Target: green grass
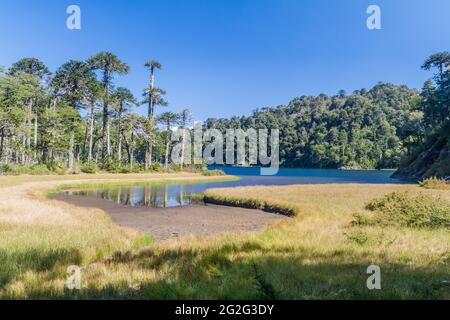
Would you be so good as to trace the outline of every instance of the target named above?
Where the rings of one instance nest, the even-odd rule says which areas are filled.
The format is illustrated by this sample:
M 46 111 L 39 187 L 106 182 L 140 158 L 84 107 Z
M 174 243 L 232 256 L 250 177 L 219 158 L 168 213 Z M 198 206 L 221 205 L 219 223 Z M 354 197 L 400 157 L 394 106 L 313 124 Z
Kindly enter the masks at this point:
M 375 215 L 372 220 L 376 223 L 384 225 L 392 224 L 416 228 L 450 228 L 450 204 L 439 197 L 433 196 L 426 194 L 412 195 L 407 192 L 394 192 L 371 202 L 367 205 L 367 209 L 375 213 Z
M 15 231 L 16 226 L 0 225 L 0 230 L 7 232 L 7 236 L 0 239 L 1 247 L 14 255 L 5 256 L 2 261 L 13 271 L 3 282 L 0 298 L 109 299 L 450 299 L 450 233 L 444 228 L 414 228 L 398 225 L 377 225 L 354 222 L 354 214 L 369 215 L 373 213 L 365 209 L 367 203 L 395 192 L 407 192 L 413 195 L 424 194 L 450 201 L 450 193 L 443 190 L 430 190 L 411 185 L 317 185 L 215 189 L 206 192 L 209 197 L 240 199 L 260 199 L 295 209 L 298 215 L 252 234 L 236 232 L 206 237 L 192 237 L 154 244 L 151 237 L 139 239 L 138 235 L 131 235 L 103 219 L 98 211 L 68 207 L 75 216 L 80 215 L 82 224 L 74 228 L 45 226 L 45 231 L 36 225 Z M 67 265 L 82 264 L 82 291 L 69 291 L 64 288 Z M 367 290 L 367 267 L 373 264 L 381 266 L 382 290 Z M 46 220 L 52 218 L 54 214 L 46 216 Z

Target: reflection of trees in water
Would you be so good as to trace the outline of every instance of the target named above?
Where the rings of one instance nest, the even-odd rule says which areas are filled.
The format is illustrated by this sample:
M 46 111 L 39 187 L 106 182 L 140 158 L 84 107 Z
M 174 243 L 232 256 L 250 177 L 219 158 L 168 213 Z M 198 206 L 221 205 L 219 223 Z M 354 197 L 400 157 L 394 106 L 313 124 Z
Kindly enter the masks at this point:
M 178 186 L 171 186 L 167 185 L 165 186 L 130 187 L 108 189 L 104 190 L 99 190 L 81 191 L 76 193 L 77 195 L 88 196 L 94 196 L 106 200 L 113 201 L 118 204 L 122 204 L 128 206 L 135 206 L 156 207 L 165 208 L 173 206 L 178 206 L 189 205 L 192 203 L 191 198 L 191 193 L 186 191 L 186 187 L 182 185 Z M 171 192 L 171 187 L 176 189 Z

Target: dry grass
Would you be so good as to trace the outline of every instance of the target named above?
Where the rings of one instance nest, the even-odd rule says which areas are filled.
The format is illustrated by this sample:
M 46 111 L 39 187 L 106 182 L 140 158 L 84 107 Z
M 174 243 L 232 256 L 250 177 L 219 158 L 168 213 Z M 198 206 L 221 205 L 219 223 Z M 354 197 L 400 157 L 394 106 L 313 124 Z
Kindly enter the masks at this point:
M 28 297 L 27 289 L 29 278 L 37 284 L 44 286 L 65 278 L 65 271 L 69 265 L 86 265 L 113 254 L 114 252 L 134 250 L 149 242 L 148 236 L 114 225 L 103 211 L 95 209 L 79 208 L 60 202 L 47 199 L 44 194 L 49 190 L 65 184 L 75 185 L 88 182 L 95 183 L 121 182 L 138 183 L 182 181 L 209 180 L 214 177 L 205 178 L 199 174 L 182 174 L 98 175 L 56 176 L 40 176 L 0 177 L 0 247 L 0 295 L 14 287 L 15 297 L 24 298 Z M 19 290 L 21 283 L 26 287 Z
M 363 226 L 353 224 L 355 213 L 367 213 L 364 208 L 368 202 L 392 192 L 428 193 L 450 201 L 450 192 L 443 190 L 429 190 L 410 185 L 350 185 L 311 185 L 276 187 L 253 187 L 211 190 L 206 193 L 210 197 L 241 199 L 263 199 L 275 205 L 287 205 L 297 210 L 298 216 L 255 233 L 231 233 L 209 237 L 192 237 L 155 244 L 140 250 L 133 250 L 133 242 L 137 236 L 103 221 L 104 217 L 100 212 L 93 212 L 44 201 L 47 205 L 66 211 L 84 227 L 78 230 L 78 244 L 71 247 L 82 248 L 77 254 L 67 249 L 73 235 L 62 232 L 52 235 L 39 227 L 28 224 L 33 236 L 13 223 L 0 223 L 0 230 L 7 233 L 12 245 L 1 238 L 0 253 L 12 246 L 17 248 L 27 244 L 42 243 L 41 231 L 47 238 L 43 247 L 65 257 L 54 265 L 50 255 L 41 255 L 39 247 L 27 258 L 31 261 L 44 261 L 36 267 L 28 268 L 21 255 L 12 257 L 20 268 L 6 280 L 2 279 L 4 286 L 0 293 L 4 298 L 87 298 L 220 299 L 324 299 L 378 298 L 399 299 L 450 299 L 450 234 L 446 229 L 426 230 L 397 227 Z M 87 266 L 83 271 L 83 287 L 81 291 L 68 291 L 63 288 L 66 265 L 78 263 Z M 366 286 L 366 268 L 372 264 L 380 265 L 382 272 L 382 290 L 369 291 Z M 85 258 L 87 242 L 99 250 L 113 243 L 112 247 L 90 260 Z M 36 194 L 42 191 L 33 186 L 30 201 L 42 201 Z M 105 260 L 100 258 L 121 247 L 122 253 Z M 87 237 L 95 228 L 98 239 Z M 94 215 L 100 220 L 88 220 L 87 215 Z M 44 226 L 54 231 L 60 230 L 51 226 Z
M 441 179 L 433 177 L 425 180 L 420 183 L 420 186 L 429 189 L 446 190 L 450 190 L 450 181 L 448 181 Z

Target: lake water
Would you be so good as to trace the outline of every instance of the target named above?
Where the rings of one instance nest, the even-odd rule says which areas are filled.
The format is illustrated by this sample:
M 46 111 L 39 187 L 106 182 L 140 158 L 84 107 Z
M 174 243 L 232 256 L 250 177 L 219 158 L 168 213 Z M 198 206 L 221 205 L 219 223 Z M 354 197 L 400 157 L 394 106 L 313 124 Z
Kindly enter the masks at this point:
M 242 180 L 236 181 L 191 184 L 182 184 L 151 186 L 120 187 L 102 190 L 67 191 L 66 194 L 73 195 L 94 197 L 116 202 L 116 203 L 128 206 L 140 206 L 162 208 L 185 206 L 192 205 L 194 201 L 191 195 L 201 193 L 210 188 L 218 188 L 242 186 L 263 185 L 319 184 L 342 183 L 359 183 L 382 184 L 401 183 L 401 181 L 390 178 L 393 172 L 388 170 L 384 171 L 369 170 L 353 171 L 321 169 L 281 169 L 277 176 L 259 176 L 259 168 L 220 167 L 211 167 L 210 169 L 223 169 L 227 174 L 239 176 Z

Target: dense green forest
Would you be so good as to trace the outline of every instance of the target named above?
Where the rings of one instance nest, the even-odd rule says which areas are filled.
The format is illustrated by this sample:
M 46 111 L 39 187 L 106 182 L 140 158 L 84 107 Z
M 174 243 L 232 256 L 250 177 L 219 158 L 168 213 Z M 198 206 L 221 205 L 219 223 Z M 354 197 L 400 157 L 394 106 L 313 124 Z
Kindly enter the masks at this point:
M 149 82 L 143 85 L 143 95 L 139 100 L 126 88 L 114 86 L 115 78 L 129 73 L 129 66 L 112 53 L 102 52 L 84 61 L 68 61 L 53 73 L 37 58 L 25 58 L 0 71 L 0 167 L 3 173 L 26 172 L 94 172 L 100 169 L 116 172 L 131 172 L 168 169 L 175 166 L 170 164 L 171 135 L 173 127 L 189 128 L 192 124 L 191 113 L 186 109 L 177 112 L 155 112 L 169 104 L 164 99 L 165 91 L 156 86 L 155 75 L 162 67 L 158 61 L 150 61 L 142 65 L 149 69 Z M 288 105 L 256 110 L 252 115 L 227 119 L 208 119 L 205 127 L 223 130 L 235 128 L 280 129 L 280 157 L 282 166 L 332 168 L 394 168 L 407 165 L 444 129 L 450 113 L 450 53 L 445 52 L 432 55 L 421 68 L 435 71 L 433 78 L 425 82 L 421 91 L 382 82 L 369 89 L 362 89 L 349 94 L 343 91 L 335 95 L 303 96 L 292 100 Z M 147 105 L 148 111 L 145 116 L 136 114 L 132 109 L 139 105 Z
M 391 84 L 379 83 L 369 90 L 363 89 L 355 91 L 351 94 L 341 91 L 336 95 L 303 96 L 293 100 L 287 105 L 257 110 L 249 117 L 234 117 L 230 119 L 207 119 L 207 126 L 223 131 L 227 128 L 280 128 L 280 157 L 282 165 L 294 167 L 337 168 L 397 168 L 403 160 L 413 158 L 429 136 L 437 132 L 444 122 L 448 121 L 450 112 L 449 93 L 449 72 L 450 54 L 445 52 L 433 55 L 423 64 L 422 69 L 436 69 L 437 71 L 433 78 L 425 82 L 423 90 L 421 91 Z
M 9 69 L 0 72 L 0 162 L 3 173 L 78 172 L 94 172 L 100 169 L 115 172 L 136 172 L 144 170 L 163 170 L 169 167 L 168 152 L 171 130 L 172 126 L 188 126 L 191 118 L 189 110 L 185 109 L 179 113 L 164 112 L 156 116 L 155 108 L 168 106 L 164 99 L 165 91 L 155 86 L 155 73 L 162 68 L 158 61 L 150 61 L 142 65 L 149 69 L 149 83 L 143 85 L 143 93 L 141 101 L 134 97 L 129 89 L 114 86 L 114 78 L 129 73 L 129 66 L 112 53 L 102 52 L 85 61 L 68 61 L 52 74 L 42 61 L 35 58 L 25 58 L 13 64 Z M 145 117 L 134 113 L 132 108 L 143 104 L 148 106 L 148 113 Z

